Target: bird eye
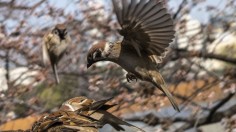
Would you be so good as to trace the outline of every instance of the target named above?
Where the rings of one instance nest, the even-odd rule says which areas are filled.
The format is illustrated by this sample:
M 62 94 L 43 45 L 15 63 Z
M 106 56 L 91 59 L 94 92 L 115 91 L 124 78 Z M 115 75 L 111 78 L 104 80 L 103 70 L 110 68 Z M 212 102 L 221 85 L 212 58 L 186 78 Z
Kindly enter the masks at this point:
M 93 55 L 91 53 L 88 57 L 89 60 L 92 60 L 93 59 Z
M 54 30 L 53 33 L 57 35 L 59 34 L 58 30 Z
M 96 58 L 100 58 L 101 57 L 101 53 L 98 49 L 95 53 L 94 51 L 93 58 L 95 59 Z

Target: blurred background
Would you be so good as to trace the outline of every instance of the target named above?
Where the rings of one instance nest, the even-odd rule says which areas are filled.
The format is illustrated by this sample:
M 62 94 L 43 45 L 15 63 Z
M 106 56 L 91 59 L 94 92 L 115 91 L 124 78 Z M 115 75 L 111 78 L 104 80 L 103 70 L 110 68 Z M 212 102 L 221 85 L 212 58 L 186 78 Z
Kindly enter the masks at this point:
M 27 129 L 44 113 L 48 113 L 57 110 L 62 103 L 70 98 L 78 96 L 86 96 L 97 100 L 115 96 L 112 102 L 119 104 L 117 108 L 111 111 L 112 113 L 133 124 L 147 131 L 159 132 L 164 131 L 186 131 L 190 132 L 199 131 L 213 131 L 217 132 L 232 131 L 236 131 L 236 100 L 235 96 L 236 84 L 236 0 L 163 0 L 166 7 L 172 15 L 175 23 L 176 37 L 173 43 L 171 43 L 168 54 L 159 68 L 166 81 L 171 92 L 177 101 L 181 109 L 180 113 L 175 112 L 168 100 L 162 93 L 151 84 L 140 81 L 128 83 L 125 77 L 125 72 L 118 66 L 112 63 L 99 63 L 87 70 L 86 65 L 86 55 L 89 48 L 94 43 L 100 40 L 105 40 L 110 41 L 121 40 L 121 36 L 117 33 L 118 24 L 112 8 L 111 0 L 33 0 L 0 0 L 0 120 L 0 130 Z M 60 84 L 56 86 L 51 67 L 43 67 L 41 53 L 42 39 L 43 35 L 52 29 L 58 23 L 67 23 L 68 33 L 71 35 L 73 43 L 69 48 L 69 54 L 64 56 L 58 66 L 59 76 L 61 80 Z

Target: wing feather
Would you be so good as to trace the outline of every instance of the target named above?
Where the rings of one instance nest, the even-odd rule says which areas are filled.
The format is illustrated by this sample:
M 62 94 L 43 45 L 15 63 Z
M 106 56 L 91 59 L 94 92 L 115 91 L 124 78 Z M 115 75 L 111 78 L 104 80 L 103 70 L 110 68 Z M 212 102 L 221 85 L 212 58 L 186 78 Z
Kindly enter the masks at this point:
M 49 56 L 48 52 L 47 43 L 48 41 L 46 35 L 45 35 L 43 39 L 44 39 L 44 41 L 42 45 L 42 58 L 44 66 L 48 66 L 46 65 L 48 64 L 50 60 L 49 61 Z
M 173 21 L 170 14 L 167 13 L 167 9 L 164 7 L 162 3 L 155 0 L 122 0 L 121 2 L 117 0 L 112 0 L 116 16 L 121 27 L 122 28 L 119 33 L 124 37 L 122 44 L 129 45 L 135 49 L 139 56 L 149 56 L 151 60 L 155 63 L 159 63 L 169 44 L 173 41 L 175 32 L 174 27 Z
M 118 21 L 122 27 L 123 24 L 122 15 L 121 13 L 122 13 L 120 8 L 119 5 L 116 4 L 118 4 L 116 0 L 112 0 L 113 5 L 115 14 L 116 14 Z
M 128 11 L 129 3 L 128 5 L 128 0 L 122 0 L 122 7 L 125 7 L 123 8 L 122 17 L 125 18 L 126 18 L 129 10 Z

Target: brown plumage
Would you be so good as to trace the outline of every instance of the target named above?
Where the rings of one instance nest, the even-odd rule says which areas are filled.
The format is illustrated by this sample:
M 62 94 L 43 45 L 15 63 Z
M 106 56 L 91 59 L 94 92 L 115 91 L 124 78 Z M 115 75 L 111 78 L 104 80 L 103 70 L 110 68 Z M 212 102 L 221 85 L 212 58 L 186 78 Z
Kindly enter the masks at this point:
M 29 131 L 36 132 L 75 132 L 79 131 L 84 132 L 98 132 L 98 129 L 103 127 L 105 124 L 109 124 L 113 127 L 118 131 L 122 130 L 126 130 L 120 125 L 124 125 L 132 127 L 136 130 L 140 132 L 144 132 L 143 130 L 128 123 L 122 120 L 108 112 L 107 110 L 114 106 L 115 105 L 110 105 L 106 103 L 112 99 L 112 98 L 107 99 L 98 101 L 93 100 L 86 97 L 80 96 L 82 97 L 77 97 L 70 99 L 63 103 L 59 110 L 50 114 L 45 115 L 41 117 L 38 121 L 34 123 L 31 130 Z
M 109 42 L 101 42 L 98 44 L 93 45 L 92 50 L 89 50 L 87 58 L 87 67 L 89 67 L 96 62 L 101 61 L 111 61 L 118 64 L 128 72 L 126 76 L 128 81 L 138 78 L 142 80 L 150 82 L 161 90 L 169 99 L 175 110 L 180 111 L 173 97 L 167 88 L 164 80 L 159 72 L 157 68 L 158 63 L 161 63 L 162 59 L 165 55 L 166 49 L 169 45 L 169 43 L 173 41 L 175 32 L 174 30 L 173 21 L 165 8 L 164 8 L 162 3 L 155 0 L 121 0 L 121 3 L 117 0 L 112 0 L 117 19 L 121 27 L 119 33 L 124 37 L 122 41 L 118 41 L 113 43 Z
M 58 63 L 65 53 L 69 44 L 71 43 L 71 40 L 69 34 L 67 33 L 66 26 L 63 24 L 57 24 L 53 30 L 45 35 L 44 38 L 44 42 L 42 47 L 43 61 L 45 65 L 46 65 L 48 61 L 50 61 L 52 68 L 57 84 L 60 82 L 57 71 L 57 65 Z
M 32 131 L 35 132 L 45 132 L 43 131 L 52 132 L 56 132 L 54 131 L 63 132 L 75 132 L 79 131 L 90 132 L 98 132 L 98 128 L 102 127 L 98 121 L 89 117 L 87 117 L 78 113 L 70 111 L 66 111 L 60 110 L 44 116 L 42 116 L 37 122 L 36 121 L 32 127 Z
M 69 100 L 64 103 L 63 104 L 60 109 L 61 110 L 72 111 L 76 111 L 85 116 L 93 119 L 96 120 L 103 126 L 106 124 L 109 124 L 118 131 L 122 131 L 126 130 L 120 125 L 125 125 L 133 128 L 140 132 L 144 132 L 143 130 L 124 121 L 113 115 L 107 111 L 107 110 L 111 108 L 116 105 L 110 105 L 106 103 L 112 99 L 112 98 L 107 99 L 103 100 L 97 101 L 81 96 L 82 97 L 76 97 Z

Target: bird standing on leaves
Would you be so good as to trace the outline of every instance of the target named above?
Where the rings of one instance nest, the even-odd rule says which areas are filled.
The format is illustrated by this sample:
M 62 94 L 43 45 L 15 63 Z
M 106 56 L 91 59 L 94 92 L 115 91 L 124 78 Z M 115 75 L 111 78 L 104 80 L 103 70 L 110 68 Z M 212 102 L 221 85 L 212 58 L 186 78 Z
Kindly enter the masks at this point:
M 71 39 L 68 33 L 67 32 L 66 26 L 63 24 L 57 24 L 53 30 L 49 33 L 44 36 L 44 43 L 42 47 L 43 61 L 45 66 L 47 63 L 49 59 L 52 67 L 52 68 L 57 84 L 60 82 L 57 71 L 57 65 L 60 60 L 66 52 L 68 46 L 71 42 Z
M 167 88 L 164 80 L 157 68 L 158 63 L 161 63 L 162 59 L 165 55 L 166 49 L 174 38 L 175 31 L 174 30 L 173 21 L 171 17 L 167 12 L 167 9 L 164 8 L 162 3 L 155 0 L 120 0 L 112 0 L 114 10 L 121 28 L 119 32 L 123 37 L 123 41 L 118 41 L 113 43 L 109 42 L 102 41 L 92 46 L 88 53 L 87 58 L 87 66 L 88 68 L 93 64 L 99 61 L 110 61 L 118 64 L 127 71 L 126 77 L 128 82 L 131 80 L 139 78 L 139 79 L 150 82 L 161 90 L 169 99 L 175 110 L 180 111 L 173 97 Z

